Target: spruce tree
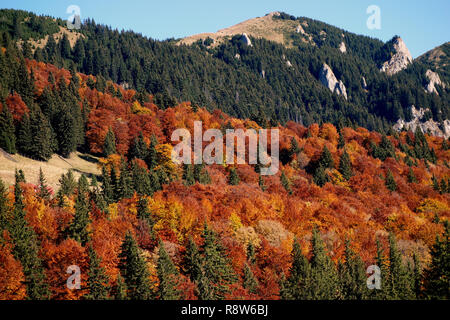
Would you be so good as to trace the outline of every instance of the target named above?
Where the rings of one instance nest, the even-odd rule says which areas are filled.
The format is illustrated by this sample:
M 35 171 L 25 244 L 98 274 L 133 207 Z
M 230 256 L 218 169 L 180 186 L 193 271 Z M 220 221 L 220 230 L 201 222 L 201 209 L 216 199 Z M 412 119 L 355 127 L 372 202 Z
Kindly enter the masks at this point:
M 245 263 L 243 269 L 243 287 L 249 291 L 251 293 L 256 294 L 258 289 L 259 284 L 251 269 L 247 263 Z
M 180 293 L 176 286 L 177 286 L 176 279 L 179 273 L 165 249 L 164 244 L 160 240 L 159 245 L 157 268 L 157 275 L 159 280 L 158 291 L 158 296 L 160 300 L 178 300 L 180 297 Z
M 445 221 L 444 226 L 444 232 L 443 236 L 437 235 L 436 240 L 430 251 L 431 257 L 431 262 L 424 272 L 424 293 L 427 298 L 435 300 L 438 299 L 450 300 L 450 287 L 449 283 L 450 275 L 450 229 L 448 221 Z
M 322 166 L 324 169 L 329 168 L 334 168 L 334 161 L 332 156 L 330 152 L 326 146 L 324 146 L 323 149 L 321 156 L 319 160 L 319 166 Z
M 116 146 L 115 137 L 114 133 L 111 128 L 109 128 L 106 136 L 105 139 L 103 147 L 103 153 L 106 157 L 112 154 L 115 154 L 116 152 Z
M 237 278 L 231 266 L 227 252 L 217 237 L 216 233 L 205 224 L 205 226 L 202 234 L 203 244 L 201 248 L 201 252 L 203 256 L 203 275 L 211 285 L 213 299 L 224 299 L 225 294 L 229 292 L 229 285 L 236 282 Z
M 238 185 L 240 181 L 240 180 L 235 168 L 230 168 L 228 180 L 228 184 L 233 185 Z
M 22 118 L 17 128 L 17 146 L 19 153 L 25 156 L 31 156 L 31 153 L 33 141 L 33 137 L 31 129 L 30 120 L 28 113 L 25 113 L 22 117 Z
M 416 183 L 417 181 L 416 177 L 413 170 L 411 169 L 413 168 L 409 168 L 408 175 L 407 174 L 407 179 L 408 183 Z
M 349 241 L 347 240 L 345 245 L 344 262 L 341 266 L 339 271 L 341 292 L 343 299 L 348 300 L 360 300 L 368 298 L 368 291 L 366 283 L 367 276 L 365 271 L 364 264 L 360 257 L 351 250 Z
M 284 188 L 288 193 L 288 194 L 292 194 L 291 183 L 285 174 L 283 170 L 280 177 L 281 183 Z
M 388 169 L 385 179 L 385 185 L 389 191 L 390 190 L 392 192 L 396 190 L 397 189 L 397 185 L 393 176 L 392 172 Z
M 7 106 L 3 106 L 3 107 L 0 113 L 0 147 L 6 152 L 11 154 L 15 154 L 17 152 L 16 145 L 15 127 L 13 121 L 12 115 Z
M 158 157 L 156 149 L 156 147 L 158 143 L 156 137 L 153 135 L 152 135 L 146 158 L 145 159 L 146 162 L 149 169 L 151 170 L 155 168 L 157 166 L 158 162 Z
M 133 300 L 147 300 L 153 298 L 153 292 L 152 294 L 149 278 L 149 272 L 144 258 L 141 254 L 136 242 L 132 235 L 128 231 L 121 246 L 121 251 L 119 255 L 119 269 L 127 288 L 127 297 Z
M 330 181 L 329 180 L 329 178 L 324 168 L 325 167 L 320 166 L 315 170 L 313 178 L 314 183 L 320 187 L 324 186 L 326 182 Z
M 83 192 L 79 192 L 76 199 L 75 206 L 75 214 L 73 219 L 71 223 L 67 229 L 67 236 L 79 242 L 84 246 L 90 239 L 90 234 L 88 228 L 89 223 L 90 225 L 89 208 L 88 200 Z
M 262 191 L 264 192 L 267 188 L 267 186 L 265 185 L 263 177 L 260 175 L 259 174 L 258 180 L 258 184 Z
M 390 299 L 412 299 L 414 296 L 414 283 L 412 282 L 412 278 L 409 273 L 410 271 L 403 265 L 401 253 L 397 250 L 397 243 L 394 234 L 391 233 L 389 236 L 389 274 L 387 282 L 388 290 L 388 294 Z
M 111 177 L 105 165 L 102 168 L 102 191 L 103 197 L 107 204 L 113 203 L 114 199 L 114 189 L 112 184 Z
M 109 285 L 108 287 L 109 278 L 106 274 L 104 268 L 100 266 L 101 261 L 91 244 L 88 251 L 89 257 L 89 267 L 87 284 L 89 292 L 86 296 L 87 299 L 92 300 L 107 300 L 109 297 Z
M 127 288 L 126 284 L 123 278 L 120 274 L 118 274 L 117 279 L 112 291 L 112 296 L 113 296 L 115 300 L 128 300 L 127 291 L 128 291 Z
M 143 161 L 146 157 L 148 152 L 146 143 L 145 143 L 142 131 L 140 131 L 139 134 L 134 140 L 131 146 L 129 153 L 129 159 L 131 160 L 135 158 L 142 159 Z
M 342 175 L 344 179 L 348 180 L 352 177 L 353 173 L 352 170 L 352 166 L 350 158 L 347 152 L 345 151 L 344 151 L 341 157 L 339 164 L 339 171 Z
M 191 164 L 184 164 L 183 167 L 183 177 L 184 183 L 186 186 L 190 186 L 195 184 L 194 174 L 193 165 Z
M 50 192 L 46 182 L 46 180 L 41 167 L 39 171 L 38 191 L 38 195 L 41 199 L 48 200 L 50 199 Z
M 16 180 L 14 188 L 14 198 L 15 200 L 13 209 L 12 218 L 8 224 L 7 229 L 12 239 L 14 246 L 12 250 L 14 257 L 20 261 L 22 265 L 27 291 L 27 297 L 32 300 L 40 300 L 49 298 L 49 293 L 47 284 L 45 282 L 45 274 L 42 262 L 38 255 L 39 251 L 39 243 L 36 234 L 25 218 L 25 214 L 20 183 Z
M 343 136 L 341 131 L 339 131 L 339 135 L 337 147 L 339 148 L 337 149 L 341 149 L 344 148 L 345 144 L 345 140 Z
M 312 245 L 311 270 L 311 279 L 309 289 L 309 297 L 314 300 L 331 300 L 337 298 L 339 295 L 339 282 L 336 267 L 327 253 L 325 249 L 324 244 L 317 229 L 314 229 L 312 239 L 311 241 Z
M 309 290 L 311 278 L 311 267 L 309 262 L 307 258 L 303 255 L 300 244 L 295 238 L 292 250 L 291 255 L 292 264 L 289 270 L 289 275 L 283 283 L 283 290 L 280 290 L 280 295 L 281 299 L 288 300 L 302 300 L 310 298 Z

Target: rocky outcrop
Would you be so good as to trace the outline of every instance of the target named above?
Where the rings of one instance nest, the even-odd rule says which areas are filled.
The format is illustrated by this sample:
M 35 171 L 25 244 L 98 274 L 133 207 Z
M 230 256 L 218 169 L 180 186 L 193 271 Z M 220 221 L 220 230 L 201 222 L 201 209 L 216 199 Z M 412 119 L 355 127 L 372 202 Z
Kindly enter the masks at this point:
M 302 26 L 299 24 L 296 29 L 296 33 L 306 34 L 305 33 L 305 32 Z
M 403 40 L 399 36 L 393 40 L 393 45 L 395 52 L 392 56 L 388 61 L 384 62 L 380 70 L 380 71 L 384 72 L 389 75 L 393 75 L 406 68 L 413 60 L 411 54 Z
M 361 79 L 361 84 L 363 88 L 363 89 L 367 90 L 367 85 L 365 77 L 363 76 Z
M 443 126 L 441 127 L 438 122 L 437 122 L 432 119 L 426 121 L 422 121 L 425 114 L 429 109 L 418 108 L 418 109 L 411 105 L 412 120 L 408 122 L 400 118 L 393 127 L 394 130 L 400 131 L 404 128 L 408 130 L 415 131 L 419 126 L 424 133 L 426 133 L 440 137 L 445 137 L 447 140 L 450 136 L 450 120 L 446 119 L 443 123 Z
M 440 78 L 438 74 L 428 69 L 425 74 L 429 81 L 429 82 L 426 87 L 427 92 L 431 93 L 435 93 L 438 94 L 438 91 L 437 91 L 435 86 L 438 85 L 443 86 L 441 87 L 445 88 L 445 84 L 441 82 Z
M 245 44 L 248 46 L 251 46 L 249 47 L 253 46 L 251 41 L 247 34 L 245 33 L 243 33 L 240 40 Z
M 320 71 L 319 76 L 319 80 L 324 86 L 328 87 L 331 92 L 344 96 L 345 99 L 347 99 L 347 95 L 346 88 L 342 81 L 337 79 L 334 74 L 331 68 L 325 63 L 324 63 L 321 70 Z
M 340 45 L 339 49 L 341 53 L 346 53 L 347 49 L 346 48 L 345 42 L 343 40 Z

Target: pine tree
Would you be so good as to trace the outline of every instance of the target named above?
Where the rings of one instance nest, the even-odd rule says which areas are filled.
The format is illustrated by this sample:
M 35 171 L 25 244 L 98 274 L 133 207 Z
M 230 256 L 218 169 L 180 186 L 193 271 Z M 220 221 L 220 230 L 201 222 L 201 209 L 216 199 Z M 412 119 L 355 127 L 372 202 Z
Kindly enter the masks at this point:
M 112 296 L 113 296 L 115 300 L 126 300 L 128 299 L 127 292 L 126 282 L 125 284 L 123 277 L 119 274 L 118 274 L 116 282 L 114 288 L 113 286 Z
M 72 152 L 76 150 L 77 144 L 77 140 L 76 125 L 75 120 L 73 116 L 67 108 L 64 108 L 58 115 L 57 119 L 56 130 L 56 134 L 58 142 L 58 152 L 62 157 L 68 158 Z
M 25 156 L 31 156 L 31 153 L 33 141 L 33 137 L 30 124 L 30 118 L 27 112 L 22 116 L 22 118 L 18 126 L 17 133 L 17 146 L 19 153 Z
M 290 194 L 292 194 L 291 183 L 285 174 L 284 171 L 282 171 L 280 179 L 281 181 L 281 183 L 285 190 Z
M 146 142 L 145 144 L 144 138 L 142 132 L 139 132 L 139 134 L 134 140 L 129 152 L 129 159 L 133 159 L 135 158 L 142 159 L 142 160 L 146 159 L 147 153 L 148 152 Z
M 38 191 L 38 195 L 41 199 L 48 200 L 50 199 L 50 192 L 48 186 L 47 186 L 45 177 L 43 173 L 42 168 L 40 168 L 39 172 Z
M 26 183 L 26 181 L 24 173 L 22 169 L 17 170 L 16 168 L 15 170 L 15 181 L 17 182 L 21 182 Z
M 119 180 L 117 185 L 116 186 L 116 199 L 120 199 L 129 198 L 133 195 L 133 182 L 128 168 L 128 164 L 122 158 L 122 161 Z
M 321 187 L 325 185 L 325 183 L 329 181 L 329 178 L 325 170 L 322 166 L 319 166 L 315 171 L 314 173 L 313 180 L 315 184 Z
M 229 292 L 228 285 L 236 282 L 236 276 L 232 268 L 226 251 L 217 237 L 216 233 L 205 224 L 205 226 L 202 234 L 203 242 L 201 249 L 203 256 L 203 275 L 211 285 L 213 299 L 224 299 L 225 294 Z
M 0 115 L 0 147 L 6 152 L 14 155 L 17 151 L 16 146 L 16 142 L 15 129 L 12 115 L 7 106 L 3 106 Z
M 343 136 L 341 131 L 339 131 L 339 135 L 337 147 L 339 148 L 337 149 L 341 149 L 344 148 L 345 144 L 345 140 Z
M 233 185 L 238 185 L 240 181 L 240 180 L 235 168 L 230 168 L 228 179 L 228 184 Z
M 136 161 L 133 161 L 131 166 L 131 170 L 132 182 L 133 188 L 136 193 L 141 196 L 144 195 L 151 195 L 153 190 L 152 190 L 150 178 L 148 174 L 146 169 L 138 165 Z
M 195 184 L 194 173 L 193 167 L 192 164 L 184 164 L 183 167 L 183 176 L 184 182 L 186 186 L 190 186 Z
M 393 176 L 392 172 L 388 169 L 385 180 L 385 184 L 388 190 L 390 190 L 392 192 L 396 190 L 397 189 L 397 185 Z
M 199 248 L 191 237 L 189 237 L 188 243 L 186 247 L 186 251 L 184 260 L 184 269 L 186 273 L 190 276 L 191 281 L 198 284 L 199 281 L 202 275 L 202 258 L 199 251 Z
M 7 228 L 11 236 L 14 246 L 12 252 L 15 258 L 21 262 L 27 288 L 27 297 L 32 300 L 48 299 L 49 295 L 48 287 L 45 281 L 45 274 L 42 262 L 38 255 L 39 247 L 37 236 L 33 229 L 28 223 L 25 218 L 24 206 L 22 196 L 22 190 L 19 182 L 16 180 L 14 188 L 14 199 L 15 199 L 12 218 L 8 224 Z
M 69 170 L 66 174 L 62 174 L 61 178 L 59 180 L 60 188 L 58 192 L 59 196 L 69 196 L 73 194 L 77 185 L 72 170 Z
M 443 194 L 448 192 L 448 187 L 445 179 L 443 177 L 440 182 L 440 194 Z
M 301 150 L 296 139 L 293 136 L 291 139 L 291 145 L 289 151 L 289 156 L 291 160 L 292 158 L 292 157 L 300 152 Z M 259 143 L 258 146 L 259 148 Z
M 430 252 L 431 256 L 431 262 L 424 272 L 424 293 L 427 298 L 432 299 L 439 299 L 450 300 L 450 287 L 449 283 L 450 275 L 450 229 L 448 221 L 445 221 L 444 226 L 444 234 L 441 236 L 437 235 L 435 243 L 432 247 Z
M 102 168 L 102 191 L 103 197 L 107 204 L 113 203 L 114 199 L 114 189 L 112 183 L 110 174 L 109 174 L 107 169 L 104 165 Z
M 435 191 L 439 191 L 440 189 L 439 183 L 435 175 L 433 173 L 432 180 L 432 184 L 433 188 Z
M 339 171 L 346 180 L 348 180 L 352 177 L 353 173 L 352 170 L 352 166 L 350 158 L 347 152 L 345 150 L 341 157 L 339 164 Z
M 330 152 L 326 146 L 324 146 L 323 149 L 321 156 L 319 160 L 319 166 L 322 166 L 324 169 L 329 168 L 333 168 L 334 166 L 334 161 L 332 156 Z
M 281 299 L 288 300 L 301 300 L 310 298 L 309 293 L 310 282 L 311 272 L 311 267 L 309 262 L 307 258 L 303 255 L 300 244 L 297 239 L 295 239 L 292 250 L 291 254 L 292 264 L 289 270 L 289 275 L 287 279 L 283 282 L 283 290 L 280 290 Z
M 8 220 L 8 211 L 9 207 L 8 205 L 7 190 L 1 178 L 0 179 L 0 230 L 4 230 L 7 226 Z
M 389 275 L 387 280 L 389 299 L 412 299 L 414 296 L 413 290 L 414 286 L 409 271 L 402 263 L 402 257 L 400 253 L 397 248 L 397 243 L 394 235 L 391 233 L 389 237 Z
M 88 228 L 90 222 L 89 211 L 89 205 L 86 196 L 83 192 L 79 192 L 76 199 L 75 206 L 75 214 L 73 219 L 71 223 L 67 229 L 67 236 L 79 242 L 84 246 L 90 239 L 90 234 Z
M 194 164 L 193 173 L 194 179 L 201 184 L 209 184 L 211 181 L 211 179 L 207 170 L 206 169 L 204 164 L 203 163 L 201 164 Z
M 157 263 L 157 275 L 159 280 L 158 291 L 158 296 L 160 300 L 178 300 L 180 297 L 180 293 L 176 286 L 176 278 L 179 273 L 165 249 L 163 244 L 160 240 L 159 245 L 159 255 Z
M 121 247 L 121 251 L 119 255 L 119 269 L 121 274 L 124 279 L 127 289 L 127 296 L 133 300 L 147 300 L 153 298 L 153 292 L 152 294 L 149 278 L 149 272 L 145 260 L 142 256 L 135 240 L 129 232 L 126 235 Z
M 344 262 L 341 266 L 339 271 L 340 279 L 340 284 L 342 295 L 345 300 L 360 300 L 368 298 L 368 291 L 366 283 L 367 276 L 364 268 L 364 264 L 360 257 L 351 250 L 349 241 L 347 239 L 345 246 Z
M 259 186 L 263 192 L 267 189 L 267 186 L 265 185 L 263 177 L 260 175 L 259 174 L 258 183 Z
M 413 255 L 414 269 L 414 280 L 413 278 L 414 284 L 414 288 L 415 298 L 419 300 L 422 296 L 422 286 L 423 272 L 420 260 L 418 255 L 415 251 Z
M 145 161 L 146 161 L 147 165 L 150 170 L 154 169 L 157 166 L 158 162 L 158 157 L 156 149 L 156 147 L 158 143 L 156 138 L 153 134 L 150 141 L 150 143 Z
M 249 291 L 251 293 L 256 294 L 259 284 L 251 269 L 247 263 L 245 263 L 243 269 L 243 287 Z
M 116 152 L 116 146 L 115 137 L 114 133 L 110 127 L 105 138 L 103 149 L 103 153 L 106 157 L 112 154 L 115 154 Z
M 409 168 L 408 175 L 407 174 L 407 179 L 408 183 L 416 183 L 417 181 L 416 177 L 413 170 L 411 169 L 413 168 Z
M 29 149 L 29 156 L 34 159 L 46 161 L 52 156 L 53 152 L 51 141 L 52 141 L 52 130 L 50 124 L 45 116 L 38 107 L 31 110 L 30 115 L 30 123 L 29 127 L 31 132 L 32 142 Z
M 108 286 L 109 278 L 106 274 L 104 268 L 100 266 L 101 261 L 100 259 L 91 245 L 88 252 L 89 254 L 89 265 L 88 278 L 87 283 L 89 292 L 86 297 L 87 299 L 92 300 L 104 300 L 108 299 L 109 288 Z
M 314 229 L 312 239 L 311 275 L 311 279 L 309 289 L 309 297 L 314 300 L 320 300 L 324 299 L 329 300 L 337 298 L 339 294 L 339 287 L 337 271 L 335 266 L 331 259 L 326 252 L 323 242 L 317 229 Z
M 256 263 L 256 257 L 255 246 L 250 242 L 248 243 L 246 254 L 247 252 L 247 261 L 252 265 Z

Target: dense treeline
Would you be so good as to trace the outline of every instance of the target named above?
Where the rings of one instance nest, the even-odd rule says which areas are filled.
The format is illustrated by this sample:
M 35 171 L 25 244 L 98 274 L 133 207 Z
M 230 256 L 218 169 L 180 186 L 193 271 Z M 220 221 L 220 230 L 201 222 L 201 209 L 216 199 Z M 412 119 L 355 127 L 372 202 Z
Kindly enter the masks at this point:
M 300 34 L 289 34 L 295 44 L 293 48 L 287 49 L 281 45 L 262 40 L 252 39 L 253 47 L 248 47 L 236 38 L 214 49 L 202 42 L 189 46 L 177 46 L 174 41 L 156 41 L 132 32 L 122 32 L 97 24 L 92 19 L 84 22 L 80 31 L 85 36 L 79 38 L 72 49 L 65 35 L 57 44 L 51 36 L 45 47 L 36 49 L 33 54 L 30 48 L 24 48 L 25 56 L 84 73 L 101 76 L 114 82 L 128 85 L 140 92 L 144 91 L 155 95 L 155 101 L 162 107 L 173 106 L 176 101 L 189 101 L 206 107 L 211 111 L 218 108 L 233 116 L 253 119 L 262 125 L 267 118 L 284 123 L 292 119 L 305 125 L 327 122 L 344 125 L 360 125 L 372 130 L 386 130 L 400 117 L 410 121 L 410 105 L 430 108 L 432 117 L 440 122 L 449 117 L 447 90 L 439 88 L 439 95 L 426 94 L 423 89 L 427 81 L 425 77 L 426 67 L 417 61 L 406 70 L 390 78 L 378 71 L 379 63 L 392 53 L 390 45 L 371 38 L 356 35 L 317 21 L 305 18 L 297 18 L 308 23 L 307 32 L 313 36 L 313 46 L 295 38 Z M 348 101 L 333 94 L 317 81 L 319 69 L 325 61 L 330 65 L 338 78 L 346 85 L 349 96 Z M 19 24 L 21 30 L 13 32 L 13 21 L 21 21 L 24 12 L 2 10 L 6 17 L 3 28 L 16 41 L 19 34 L 30 35 L 30 24 Z M 342 39 L 347 43 L 348 51 L 344 55 L 337 49 Z M 45 18 L 35 17 L 36 21 L 47 23 Z M 44 26 L 41 35 L 51 33 Z M 363 88 L 362 77 L 366 80 L 367 88 Z M 64 25 L 60 19 L 55 22 Z M 287 66 L 289 60 L 292 67 Z

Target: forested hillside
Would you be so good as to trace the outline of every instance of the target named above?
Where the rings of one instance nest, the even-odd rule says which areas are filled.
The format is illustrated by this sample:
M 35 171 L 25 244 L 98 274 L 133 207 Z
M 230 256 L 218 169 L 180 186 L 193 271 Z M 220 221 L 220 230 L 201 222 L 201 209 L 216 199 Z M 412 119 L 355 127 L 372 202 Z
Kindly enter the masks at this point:
M 387 299 L 448 298 L 450 188 L 449 141 L 417 131 L 396 133 L 387 136 L 359 127 L 337 127 L 328 123 L 305 126 L 291 121 L 280 127 L 280 172 L 273 176 L 262 176 L 258 165 L 176 165 L 171 160 L 171 134 L 175 128 L 188 128 L 192 133 L 194 120 L 202 121 L 204 128 L 259 128 L 271 123 L 234 118 L 219 110 L 209 111 L 196 104 L 162 99 L 160 95 L 127 89 L 104 78 L 88 75 L 24 57 L 7 35 L 2 33 L 0 59 L 2 100 L 0 118 L 0 147 L 9 153 L 17 152 L 35 159 L 46 160 L 55 152 L 65 157 L 77 149 L 100 156 L 98 164 L 102 174 L 75 178 L 71 170 L 61 176 L 58 191 L 47 187 L 46 172 L 42 171 L 38 181 L 31 181 L 18 169 L 14 186 L 0 185 L 0 299 L 353 299 Z M 368 290 L 366 284 L 366 266 L 376 263 L 382 270 L 382 290 Z M 81 271 L 81 290 L 70 290 L 66 285 L 67 267 L 78 265 Z M 232 42 L 218 50 L 225 55 L 236 45 Z M 175 49 L 168 43 L 152 43 L 156 46 Z M 255 46 L 270 44 L 255 39 Z M 195 49 L 181 47 L 188 52 Z
M 411 105 L 430 109 L 430 116 L 442 125 L 442 121 L 450 117 L 448 89 L 438 87 L 439 94 L 426 94 L 424 87 L 428 81 L 425 75 L 428 66 L 418 61 L 411 64 L 407 69 L 392 76 L 379 71 L 380 64 L 392 55 L 392 47 L 389 42 L 385 44 L 378 40 L 356 35 L 321 22 L 306 18 L 297 18 L 282 14 L 272 18 L 300 22 L 310 38 L 295 32 L 284 34 L 290 46 L 252 37 L 252 46 L 245 45 L 237 36 L 217 46 L 212 46 L 208 39 L 200 40 L 190 46 L 180 45 L 174 40 L 156 41 L 132 32 L 121 32 L 88 20 L 83 23 L 80 30 L 67 32 L 74 37 L 74 46 L 70 45 L 69 37 L 65 33 L 57 43 L 52 35 L 65 25 L 65 21 L 40 17 L 21 11 L 1 10 L 0 30 L 7 33 L 13 42 L 19 41 L 26 58 L 32 58 L 74 71 L 98 76 L 102 84 L 107 79 L 134 89 L 142 95 L 149 93 L 154 96 L 155 103 L 164 109 L 186 100 L 205 107 L 210 111 L 218 108 L 233 117 L 253 119 L 262 126 L 268 121 L 275 125 L 278 120 L 283 124 L 290 120 L 306 125 L 329 122 L 341 126 L 362 126 L 371 130 L 386 131 L 400 118 L 410 121 L 411 117 Z M 317 80 L 322 63 L 327 63 L 347 88 L 348 100 L 333 94 Z M 341 52 L 338 45 L 345 40 L 346 52 Z M 6 97 L 8 90 L 3 86 L 2 97 Z M 44 46 L 41 42 L 49 35 Z

